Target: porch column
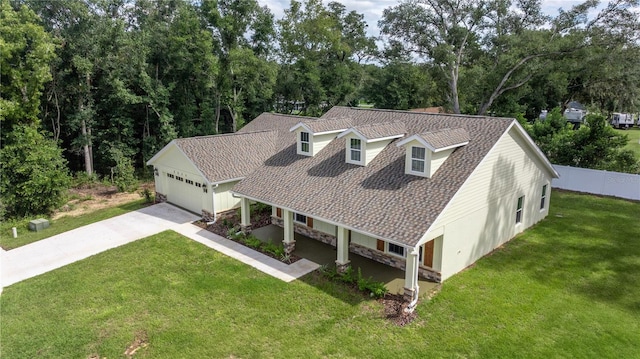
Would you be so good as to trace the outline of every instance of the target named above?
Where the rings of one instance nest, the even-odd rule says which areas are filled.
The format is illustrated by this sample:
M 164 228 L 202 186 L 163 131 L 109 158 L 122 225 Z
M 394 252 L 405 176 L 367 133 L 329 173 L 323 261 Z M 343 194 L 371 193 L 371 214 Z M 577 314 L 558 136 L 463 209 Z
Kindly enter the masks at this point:
M 338 226 L 337 229 L 337 242 L 336 246 L 337 250 L 337 254 L 336 267 L 338 272 L 341 273 L 345 272 L 348 267 L 350 262 L 349 257 L 348 229 Z
M 283 242 L 285 254 L 289 255 L 295 250 L 294 229 L 293 212 L 285 209 L 282 209 L 283 220 L 284 224 L 284 238 Z
M 248 198 L 241 198 L 241 230 L 245 233 L 250 233 L 251 231 L 250 206 L 250 202 Z
M 409 302 L 417 298 L 418 294 L 419 294 L 418 279 L 419 251 L 415 248 L 413 248 L 406 258 L 405 280 L 404 295 L 405 300 Z

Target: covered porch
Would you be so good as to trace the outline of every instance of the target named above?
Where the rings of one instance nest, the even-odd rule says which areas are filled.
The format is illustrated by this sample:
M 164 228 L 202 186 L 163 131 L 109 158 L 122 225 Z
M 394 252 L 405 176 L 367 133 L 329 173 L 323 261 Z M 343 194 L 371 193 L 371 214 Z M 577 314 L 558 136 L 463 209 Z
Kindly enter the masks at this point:
M 349 253 L 349 264 L 356 270 L 360 268 L 364 277 L 371 277 L 375 280 L 384 283 L 390 293 L 403 295 L 405 291 L 405 272 L 401 270 L 353 253 Z M 298 233 L 294 233 L 295 248 L 292 253 L 298 256 L 309 260 L 321 265 L 336 266 L 337 251 L 336 247 L 321 242 Z M 261 228 L 253 229 L 252 232 L 257 238 L 265 242 L 270 240 L 275 243 L 279 243 L 283 241 L 284 237 L 284 228 L 272 224 Z M 420 296 L 433 290 L 439 284 L 419 278 L 418 283 Z

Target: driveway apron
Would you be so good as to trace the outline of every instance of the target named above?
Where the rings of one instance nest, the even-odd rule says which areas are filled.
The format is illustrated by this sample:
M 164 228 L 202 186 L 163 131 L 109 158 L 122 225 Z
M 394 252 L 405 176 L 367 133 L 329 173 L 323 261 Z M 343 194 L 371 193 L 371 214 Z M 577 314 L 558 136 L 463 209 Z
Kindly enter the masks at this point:
M 10 285 L 105 251 L 166 230 L 175 229 L 184 224 L 198 220 L 199 216 L 164 203 L 160 203 L 137 211 L 128 213 L 56 235 L 46 239 L 11 250 L 0 252 L 0 287 L 6 287 Z

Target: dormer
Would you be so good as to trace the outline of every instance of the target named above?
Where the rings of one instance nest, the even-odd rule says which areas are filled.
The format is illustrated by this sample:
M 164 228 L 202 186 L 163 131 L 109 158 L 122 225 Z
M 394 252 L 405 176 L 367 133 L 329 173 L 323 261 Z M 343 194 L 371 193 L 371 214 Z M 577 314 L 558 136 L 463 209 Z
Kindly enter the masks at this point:
M 431 178 L 439 168 L 456 148 L 464 146 L 468 144 L 470 140 L 468 133 L 465 129 L 457 128 L 455 129 L 446 129 L 413 135 L 401 141 L 396 145 L 399 147 L 404 146 L 406 150 L 405 161 L 405 173 L 407 174 Z
M 390 123 L 384 123 L 358 126 L 350 128 L 339 135 L 338 138 L 345 138 L 345 144 L 346 148 L 345 155 L 345 160 L 347 163 L 364 166 L 368 165 L 390 142 L 405 135 L 405 125 L 401 122 L 394 122 Z
M 289 132 L 295 132 L 297 140 L 296 141 L 297 155 L 314 156 L 333 140 L 338 134 L 344 131 L 352 125 L 350 119 L 320 119 L 316 120 L 300 122 L 291 128 Z

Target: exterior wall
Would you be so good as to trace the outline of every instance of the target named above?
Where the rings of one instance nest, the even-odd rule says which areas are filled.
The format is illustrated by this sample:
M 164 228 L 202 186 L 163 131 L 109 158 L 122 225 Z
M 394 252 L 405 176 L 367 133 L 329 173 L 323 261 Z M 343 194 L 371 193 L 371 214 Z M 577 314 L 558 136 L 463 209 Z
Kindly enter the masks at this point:
M 331 235 L 335 236 L 336 232 L 336 226 L 320 220 L 314 219 L 313 226 L 315 230 Z
M 168 174 L 181 177 L 185 180 L 189 180 L 203 184 L 205 181 L 196 168 L 174 144 L 169 149 L 153 162 L 154 172 L 157 171 L 158 175 L 154 177 L 157 192 L 163 195 L 162 201 L 166 201 L 193 208 L 186 208 L 196 213 L 200 213 L 203 209 L 209 212 L 213 212 L 213 201 L 209 194 L 203 192 L 201 187 L 196 187 L 192 188 L 187 186 L 194 186 L 183 182 L 176 183 L 171 181 L 175 181 L 167 177 Z M 186 196 L 194 197 L 192 201 L 186 201 Z M 200 204 L 195 204 L 198 202 L 195 197 L 199 197 Z
M 478 166 L 435 222 L 430 232 L 424 236 L 421 245 L 432 237 L 443 234 L 441 274 L 444 280 L 465 268 L 535 223 L 547 216 L 550 202 L 552 174 L 544 167 L 542 163 L 533 153 L 520 133 L 514 127 L 500 139 L 480 165 Z M 517 201 L 520 196 L 525 196 L 522 223 L 515 224 Z M 542 187 L 547 184 L 547 200 L 544 210 L 539 210 Z
M 376 249 L 377 239 L 351 230 L 351 242 L 349 246 L 349 251 L 356 254 L 405 271 L 406 262 L 406 258 L 379 251 Z M 300 223 L 294 222 L 294 232 L 335 247 L 337 242 L 334 229 L 333 234 L 329 234 L 319 230 L 317 223 L 323 223 L 334 228 L 336 226 L 314 219 L 314 229 Z M 441 279 L 440 273 L 430 268 L 420 265 L 419 272 L 420 277 L 439 282 Z M 284 223 L 283 219 L 276 216 L 277 211 L 274 206 L 272 218 L 272 224 L 284 227 Z
M 332 133 L 330 134 L 318 135 L 312 136 L 312 140 L 313 144 L 312 148 L 312 152 L 314 156 L 327 146 L 332 140 L 336 138 L 337 134 L 338 133 Z
M 358 232 L 352 231 L 351 234 L 351 243 L 354 244 L 368 248 L 372 249 L 376 249 L 377 241 L 377 239 L 360 233 Z
M 445 162 L 448 157 L 454 150 L 455 149 L 450 149 L 442 151 L 438 152 L 432 153 L 430 155 L 431 160 L 430 161 L 429 169 L 430 177 L 434 175 L 441 165 Z M 427 152 L 431 152 L 428 149 Z
M 384 140 L 382 141 L 378 141 L 374 142 L 366 143 L 365 144 L 363 140 L 363 146 L 364 144 L 366 150 L 365 157 L 365 165 L 368 165 L 386 146 L 392 141 L 390 140 Z
M 216 213 L 239 207 L 241 199 L 233 197 L 230 191 L 239 181 L 235 181 L 231 182 L 225 183 L 219 185 L 213 189 L 215 201 L 215 211 Z

